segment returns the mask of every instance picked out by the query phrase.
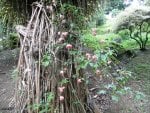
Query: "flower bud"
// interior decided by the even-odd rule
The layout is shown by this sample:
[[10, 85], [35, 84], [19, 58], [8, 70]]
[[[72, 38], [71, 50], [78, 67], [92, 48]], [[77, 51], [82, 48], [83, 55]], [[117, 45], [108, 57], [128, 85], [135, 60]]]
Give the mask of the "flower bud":
[[62, 87], [58, 87], [58, 91], [61, 93], [63, 93], [65, 88], [64, 86]]
[[72, 49], [74, 47], [70, 44], [67, 44], [66, 47], [66, 49]]
[[82, 80], [81, 79], [77, 79], [77, 82], [78, 84], [82, 82]]
[[92, 58], [93, 61], [96, 61], [98, 59], [96, 55], [93, 55]]
[[59, 99], [60, 101], [64, 101], [64, 96], [60, 96]]

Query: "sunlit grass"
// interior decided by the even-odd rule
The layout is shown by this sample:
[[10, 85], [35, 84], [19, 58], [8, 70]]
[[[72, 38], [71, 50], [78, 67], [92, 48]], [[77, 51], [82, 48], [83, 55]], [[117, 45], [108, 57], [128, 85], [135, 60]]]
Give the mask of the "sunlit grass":
[[[122, 43], [123, 47], [129, 50], [138, 49], [139, 49], [139, 46], [135, 40], [131, 39], [127, 40], [123, 40]], [[146, 45], [149, 46], [150, 46], [150, 37]]]

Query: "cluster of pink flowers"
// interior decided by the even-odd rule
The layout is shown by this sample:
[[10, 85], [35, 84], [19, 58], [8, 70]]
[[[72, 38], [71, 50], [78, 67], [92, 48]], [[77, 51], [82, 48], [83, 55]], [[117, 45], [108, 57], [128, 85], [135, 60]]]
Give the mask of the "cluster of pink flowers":
[[[58, 43], [63, 43], [65, 41], [69, 34], [68, 32], [58, 32], [57, 34], [61, 37], [58, 39]], [[73, 48], [72, 44], [67, 44], [66, 47], [66, 49], [72, 49]]]
[[98, 60], [98, 57], [95, 55], [89, 54], [91, 53], [86, 53], [86, 55], [85, 55], [88, 60], [90, 60], [94, 61], [94, 62]]
[[[58, 90], [61, 95], [64, 91], [65, 87], [63, 85], [62, 87], [58, 87]], [[59, 98], [60, 101], [64, 101], [64, 96], [60, 95]]]
[[[64, 86], [60, 86], [59, 88], [58, 86], [58, 91], [60, 95], [59, 97], [59, 101], [62, 102], [64, 101], [65, 97], [62, 95], [66, 87]], [[65, 74], [67, 70], [67, 68], [65, 68], [59, 72], [60, 76], [63, 77], [64, 77]], [[81, 78], [77, 78], [77, 84], [78, 84], [82, 83], [82, 79]]]
[[57, 34], [61, 37], [58, 39], [58, 43], [63, 43], [61, 42], [65, 41], [69, 34], [68, 32], [58, 32]]

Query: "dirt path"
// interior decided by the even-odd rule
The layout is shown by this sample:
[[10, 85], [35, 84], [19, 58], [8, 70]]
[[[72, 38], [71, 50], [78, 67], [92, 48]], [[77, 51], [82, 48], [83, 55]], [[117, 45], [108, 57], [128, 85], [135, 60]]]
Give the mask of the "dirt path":
[[11, 75], [12, 75], [12, 71], [15, 67], [16, 63], [16, 58], [15, 53], [16, 55], [16, 50], [6, 50], [8, 51], [0, 52], [0, 113], [14, 113], [14, 90], [15, 86], [14, 81]]
[[[124, 65], [125, 66], [127, 70], [132, 72], [132, 75], [134, 79], [129, 81], [128, 86], [129, 87], [134, 90], [133, 94], [127, 94], [122, 96], [118, 103], [116, 103], [112, 104], [112, 106], [109, 112], [106, 113], [150, 113], [150, 49], [144, 52], [139, 51], [137, 52], [137, 56], [128, 60], [127, 61]], [[134, 98], [136, 97], [140, 98], [138, 99]], [[125, 60], [129, 58], [124, 59]], [[143, 95], [144, 93], [144, 97]]]

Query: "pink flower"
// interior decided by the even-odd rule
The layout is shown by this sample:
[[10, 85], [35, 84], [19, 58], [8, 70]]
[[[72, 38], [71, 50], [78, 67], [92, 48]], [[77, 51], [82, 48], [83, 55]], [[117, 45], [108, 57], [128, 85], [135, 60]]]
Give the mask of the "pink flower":
[[61, 38], [58, 39], [58, 42], [61, 43], [65, 40], [65, 39], [61, 37]]
[[64, 86], [62, 87], [58, 87], [58, 91], [61, 93], [63, 93], [65, 88]]
[[89, 61], [91, 58], [91, 54], [87, 53], [86, 52], [86, 57]]
[[92, 58], [93, 61], [96, 61], [98, 59], [96, 55], [93, 55]]
[[59, 96], [59, 100], [62, 101], [64, 100], [64, 96]]
[[67, 44], [66, 47], [66, 49], [72, 49], [74, 47], [70, 44]]
[[62, 76], [64, 76], [64, 71], [62, 69], [60, 72], [61, 77]]
[[81, 79], [77, 79], [77, 83], [81, 83], [83, 81]]
[[62, 37], [65, 38], [67, 37], [69, 33], [67, 32], [62, 32]]

